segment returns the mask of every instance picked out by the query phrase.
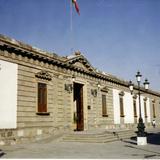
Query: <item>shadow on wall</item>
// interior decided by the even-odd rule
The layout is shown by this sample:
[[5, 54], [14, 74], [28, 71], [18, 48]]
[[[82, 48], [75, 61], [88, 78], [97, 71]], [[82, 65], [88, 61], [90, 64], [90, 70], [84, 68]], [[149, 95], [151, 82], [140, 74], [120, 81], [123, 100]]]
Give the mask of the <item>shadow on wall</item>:
[[4, 153], [0, 148], [0, 157], [4, 156], [6, 153]]

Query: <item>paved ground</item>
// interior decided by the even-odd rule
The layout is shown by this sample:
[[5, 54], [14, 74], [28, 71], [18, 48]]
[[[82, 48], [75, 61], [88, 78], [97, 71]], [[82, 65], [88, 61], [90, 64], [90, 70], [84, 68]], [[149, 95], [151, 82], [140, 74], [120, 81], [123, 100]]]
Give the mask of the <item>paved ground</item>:
[[64, 158], [70, 159], [72, 158], [77, 159], [83, 158], [87, 159], [91, 158], [92, 159], [96, 158], [100, 159], [104, 158], [106, 159], [108, 158], [117, 159], [115, 158], [122, 159], [126, 158], [131, 159], [142, 159], [146, 158], [160, 159], [160, 129], [153, 129], [155, 130], [151, 131], [148, 137], [148, 144], [145, 146], [138, 146], [137, 147], [135, 138], [119, 141], [107, 143], [88, 143], [66, 142], [62, 142], [58, 140], [60, 139], [55, 140], [49, 139], [41, 141], [34, 143], [17, 145], [9, 146], [1, 146], [1, 158], [54, 158], [59, 159], [59, 158], [63, 159]]

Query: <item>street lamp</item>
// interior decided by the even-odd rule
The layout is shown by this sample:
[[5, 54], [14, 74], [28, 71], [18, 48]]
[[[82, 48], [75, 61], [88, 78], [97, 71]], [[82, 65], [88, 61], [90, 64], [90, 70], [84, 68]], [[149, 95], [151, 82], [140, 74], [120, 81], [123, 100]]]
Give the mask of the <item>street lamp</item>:
[[[139, 119], [137, 129], [138, 127], [137, 138], [137, 144], [140, 145], [145, 145], [147, 143], [145, 131], [145, 126], [143, 122], [141, 110], [141, 95], [140, 97], [141, 93], [140, 88], [141, 78], [142, 76], [139, 71], [138, 71], [136, 75], [136, 77], [138, 85], [138, 89], [139, 105]], [[130, 82], [129, 80], [129, 88], [131, 92], [132, 95], [133, 93], [134, 85], [131, 80]], [[147, 79], [146, 78], [144, 84], [143, 82], [145, 90], [148, 90], [149, 86], [149, 83]]]

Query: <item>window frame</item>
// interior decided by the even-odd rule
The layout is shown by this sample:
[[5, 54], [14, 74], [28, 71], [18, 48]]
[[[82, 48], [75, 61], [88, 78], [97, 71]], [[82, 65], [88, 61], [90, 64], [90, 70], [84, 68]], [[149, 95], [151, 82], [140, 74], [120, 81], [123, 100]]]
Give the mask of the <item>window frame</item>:
[[120, 117], [125, 117], [124, 112], [124, 101], [123, 96], [120, 95], [119, 97], [119, 101], [120, 113]]
[[[50, 113], [48, 111], [48, 88], [46, 83], [42, 82], [37, 82], [37, 110], [36, 114], [39, 115], [50, 115]], [[41, 100], [40, 97], [43, 96], [43, 97]]]
[[137, 99], [133, 98], [133, 109], [135, 119], [137, 116], [137, 105], [136, 100]]
[[101, 96], [102, 102], [102, 116], [104, 117], [108, 117], [107, 103], [107, 95], [103, 93], [102, 94], [102, 98]]
[[147, 102], [146, 104], [147, 99], [144, 99], [144, 114], [146, 119], [148, 117], [147, 112]]
[[153, 118], [156, 118], [156, 110], [155, 105], [155, 101], [152, 101], [152, 108], [153, 114]]

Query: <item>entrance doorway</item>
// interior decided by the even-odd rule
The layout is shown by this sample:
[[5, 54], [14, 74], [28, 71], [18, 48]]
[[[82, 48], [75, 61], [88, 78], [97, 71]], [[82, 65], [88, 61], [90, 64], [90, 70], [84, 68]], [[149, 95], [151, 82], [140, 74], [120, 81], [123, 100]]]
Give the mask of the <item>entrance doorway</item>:
[[75, 132], [76, 131], [83, 131], [84, 129], [84, 123], [83, 108], [83, 84], [75, 83], [74, 84], [74, 108], [75, 106], [74, 111], [74, 121], [76, 124]]

